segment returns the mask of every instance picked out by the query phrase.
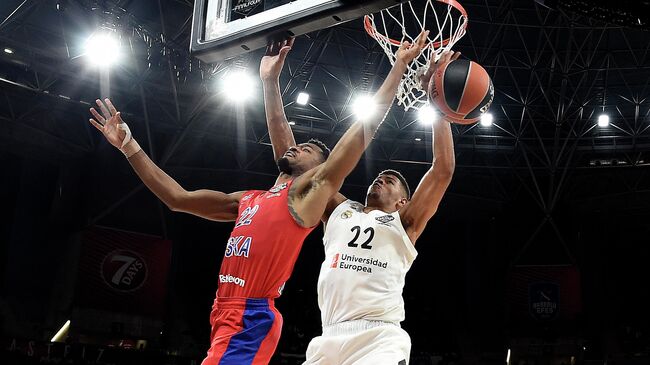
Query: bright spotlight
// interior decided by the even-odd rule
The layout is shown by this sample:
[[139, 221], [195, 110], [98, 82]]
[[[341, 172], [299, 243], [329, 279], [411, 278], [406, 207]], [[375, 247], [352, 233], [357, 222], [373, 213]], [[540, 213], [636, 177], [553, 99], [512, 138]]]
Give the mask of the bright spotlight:
[[8, 54], [13, 54], [14, 52], [14, 50], [10, 48], [4, 48], [4, 52]]
[[238, 103], [246, 101], [253, 95], [254, 89], [254, 82], [250, 75], [243, 71], [231, 71], [226, 75], [222, 81], [222, 89], [229, 100]]
[[119, 42], [114, 34], [107, 32], [95, 33], [86, 41], [85, 48], [85, 56], [91, 64], [102, 67], [108, 67], [118, 62], [122, 56]]
[[68, 335], [70, 324], [70, 320], [67, 320], [59, 330], [53, 337], [50, 342], [64, 342]]
[[509, 365], [510, 365], [511, 349], [508, 349], [507, 351], [506, 364]]
[[365, 120], [369, 117], [373, 115], [376, 110], [376, 103], [372, 97], [368, 95], [359, 95], [355, 100], [352, 106], [354, 113], [359, 120]]
[[491, 126], [493, 123], [493, 115], [490, 113], [486, 113], [481, 116], [480, 123], [482, 126], [487, 127]]
[[297, 97], [296, 100], [296, 102], [300, 105], [307, 105], [307, 104], [309, 100], [309, 94], [305, 92], [300, 92]]
[[601, 127], [605, 127], [609, 126], [610, 121], [609, 120], [609, 116], [605, 114], [602, 114], [598, 116], [598, 126]]
[[433, 123], [438, 117], [437, 113], [433, 107], [429, 105], [424, 105], [426, 106], [421, 107], [418, 112], [418, 119], [420, 123], [428, 125]]

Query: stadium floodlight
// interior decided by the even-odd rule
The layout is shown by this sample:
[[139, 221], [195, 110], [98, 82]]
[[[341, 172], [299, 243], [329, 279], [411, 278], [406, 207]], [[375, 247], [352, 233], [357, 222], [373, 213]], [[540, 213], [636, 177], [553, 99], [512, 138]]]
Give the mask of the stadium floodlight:
[[486, 113], [482, 115], [480, 121], [481, 126], [488, 127], [492, 125], [494, 117], [493, 116], [491, 113]]
[[235, 70], [227, 73], [222, 81], [222, 89], [228, 99], [236, 103], [241, 103], [246, 101], [251, 98], [255, 90], [255, 87], [253, 79], [249, 74], [244, 71]]
[[85, 44], [85, 50], [84, 57], [93, 65], [101, 67], [109, 67], [121, 60], [122, 54], [119, 41], [113, 32], [97, 32], [88, 38]]
[[297, 104], [302, 105], [307, 105], [307, 104], [309, 100], [309, 94], [305, 92], [300, 92], [297, 96], [296, 100]]
[[353, 111], [358, 120], [366, 120], [376, 112], [376, 107], [377, 107], [376, 103], [372, 97], [368, 95], [361, 95], [357, 96], [352, 106]]
[[431, 124], [438, 119], [438, 115], [436, 111], [432, 106], [428, 105], [424, 105], [419, 109], [418, 114], [418, 119], [422, 124], [429, 125]]
[[602, 128], [602, 127], [606, 127], [609, 126], [610, 122], [609, 116], [605, 114], [602, 114], [598, 116], [598, 126]]

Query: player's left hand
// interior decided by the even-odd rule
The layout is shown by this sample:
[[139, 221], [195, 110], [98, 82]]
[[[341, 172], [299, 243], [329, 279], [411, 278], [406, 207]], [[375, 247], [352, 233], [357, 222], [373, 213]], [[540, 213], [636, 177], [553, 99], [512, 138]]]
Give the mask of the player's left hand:
[[262, 58], [260, 65], [260, 76], [263, 81], [270, 80], [277, 80], [282, 70], [286, 57], [293, 45], [295, 39], [293, 36], [278, 42], [273, 42], [268, 45], [265, 54]]
[[117, 127], [124, 122], [121, 117], [121, 112], [120, 114], [107, 97], [103, 102], [97, 98], [96, 103], [100, 110], [101, 114], [94, 108], [90, 108], [90, 111], [94, 118], [89, 120], [91, 124], [103, 134], [109, 143], [119, 149], [123, 147], [122, 145], [127, 134], [124, 128]]
[[428, 93], [428, 88], [431, 78], [434, 74], [438, 67], [448, 62], [458, 59], [461, 54], [462, 53], [449, 50], [442, 53], [437, 61], [431, 60], [429, 67], [425, 73], [420, 76], [421, 89]]
[[413, 44], [407, 41], [403, 42], [400, 47], [396, 53], [396, 59], [401, 61], [408, 65], [416, 58], [418, 57], [424, 48], [428, 39], [429, 30], [423, 30], [418, 36]]

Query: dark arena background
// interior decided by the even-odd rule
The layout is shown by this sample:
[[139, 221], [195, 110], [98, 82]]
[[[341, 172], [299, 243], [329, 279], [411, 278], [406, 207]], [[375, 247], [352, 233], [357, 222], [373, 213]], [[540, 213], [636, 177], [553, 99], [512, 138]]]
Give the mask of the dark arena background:
[[[258, 70], [262, 49], [215, 65], [203, 63], [189, 54], [193, 0], [1, 0], [0, 9], [0, 364], [200, 364], [209, 345], [209, 314], [217, 285], [217, 274], [232, 224], [212, 222], [169, 210], [144, 187], [122, 155], [89, 124], [89, 108], [97, 97], [111, 97], [143, 148], [157, 164], [189, 190], [204, 188], [228, 192], [271, 187], [277, 175], [266, 127]], [[572, 364], [650, 364], [650, 5], [648, 1], [508, 0], [462, 0], [470, 18], [467, 34], [454, 48], [486, 69], [494, 81], [493, 124], [453, 125], [456, 160], [455, 175], [437, 213], [418, 242], [419, 255], [407, 277], [404, 293], [407, 320], [402, 324], [412, 338], [411, 364]], [[315, 136], [332, 147], [354, 120], [352, 105], [355, 94], [376, 91], [391, 67], [381, 48], [364, 32], [360, 19], [297, 37], [280, 79], [287, 116], [299, 143]], [[418, 115], [395, 105], [342, 192], [359, 200], [378, 171], [390, 167], [402, 171], [413, 188], [431, 164], [431, 129], [418, 122]], [[302, 364], [309, 339], [321, 333], [316, 284], [323, 255], [321, 226], [307, 238], [291, 278], [277, 304], [285, 319], [282, 337], [272, 364]], [[90, 66], [83, 42], [98, 28], [118, 33], [122, 59], [106, 72]], [[250, 98], [241, 104], [228, 99], [221, 77], [232, 67], [251, 74]], [[116, 256], [134, 263], [126, 273], [111, 265]], [[306, 106], [295, 101], [303, 90], [311, 95]], [[51, 341], [63, 326], [66, 335]]]

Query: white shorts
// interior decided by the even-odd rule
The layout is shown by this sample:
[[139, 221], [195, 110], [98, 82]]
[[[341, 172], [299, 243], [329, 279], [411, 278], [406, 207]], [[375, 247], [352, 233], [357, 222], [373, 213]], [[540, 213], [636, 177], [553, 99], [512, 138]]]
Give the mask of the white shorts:
[[359, 320], [341, 323], [323, 328], [323, 335], [312, 339], [307, 349], [306, 360], [302, 365], [408, 365], [411, 343], [410, 336], [398, 325], [386, 322]]

